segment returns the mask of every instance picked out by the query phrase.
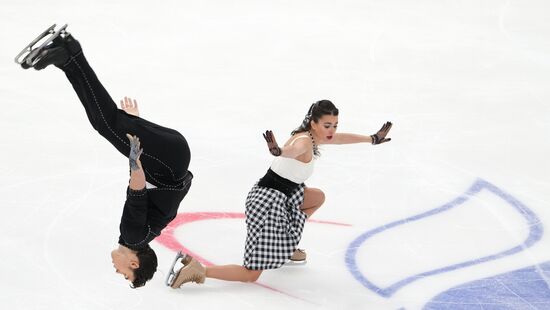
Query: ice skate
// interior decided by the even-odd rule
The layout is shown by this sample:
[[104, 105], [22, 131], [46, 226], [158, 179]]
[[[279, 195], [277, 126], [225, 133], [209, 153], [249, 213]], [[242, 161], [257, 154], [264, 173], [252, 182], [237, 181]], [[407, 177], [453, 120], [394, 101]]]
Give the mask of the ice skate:
[[307, 263], [306, 262], [307, 255], [304, 249], [296, 249], [289, 260], [286, 265], [290, 265], [291, 266], [295, 265], [295, 266], [299, 265], [303, 265]]
[[25, 69], [32, 67], [41, 59], [40, 54], [58, 38], [63, 34], [67, 34], [65, 29], [68, 25], [66, 24], [57, 30], [55, 30], [56, 24], [53, 24], [27, 45], [15, 58], [15, 62], [21, 65]]
[[171, 286], [172, 283], [177, 274], [176, 273], [174, 270], [175, 264], [176, 266], [177, 261], [187, 256], [184, 254], [180, 251], [179, 251], [173, 261], [171, 265], [170, 269], [166, 278], [165, 283], [167, 286]]
[[[205, 267], [192, 257], [189, 255], [179, 252], [176, 256], [168, 275], [166, 281], [166, 285], [175, 288], [179, 288], [183, 284], [189, 282], [194, 282], [200, 284], [204, 283], [206, 270]], [[177, 262], [180, 258], [183, 265], [177, 272], [174, 272], [174, 267]]]

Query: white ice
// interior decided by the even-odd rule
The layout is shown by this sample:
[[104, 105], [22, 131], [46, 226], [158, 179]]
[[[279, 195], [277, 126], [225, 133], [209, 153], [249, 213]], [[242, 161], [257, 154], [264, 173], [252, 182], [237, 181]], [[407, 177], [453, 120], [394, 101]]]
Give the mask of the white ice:
[[[478, 179], [486, 180], [521, 202], [539, 217], [541, 226], [550, 227], [550, 2], [542, 0], [432, 1], [373, 0], [229, 1], [99, 1], [67, 0], [52, 1], [4, 0], [0, 6], [0, 133], [0, 309], [420, 309], [440, 292], [467, 282], [550, 261], [550, 241], [547, 234], [530, 247], [512, 255], [413, 281], [386, 298], [358, 283], [346, 266], [345, 257], [349, 244], [366, 231], [440, 207], [463, 194]], [[63, 73], [54, 67], [38, 72], [20, 69], [12, 60], [27, 43], [52, 23], [69, 23], [69, 30], [82, 44], [88, 60], [115, 101], [127, 95], [138, 99], [143, 117], [182, 132], [191, 144], [194, 183], [179, 212], [243, 212], [247, 190], [268, 169], [271, 159], [260, 132], [270, 128], [282, 142], [301, 121], [312, 101], [330, 98], [340, 110], [338, 131], [373, 135], [385, 121], [392, 121], [391, 142], [377, 146], [362, 144], [323, 147], [314, 175], [306, 184], [324, 190], [327, 202], [312, 219], [345, 223], [347, 227], [308, 222], [300, 246], [308, 251], [308, 265], [263, 272], [259, 282], [280, 292], [257, 285], [209, 280], [203, 285], [188, 284], [176, 291], [164, 286], [164, 278], [175, 252], [154, 241], [152, 245], [159, 257], [159, 272], [145, 287], [134, 290], [113, 270], [109, 253], [116, 246], [128, 172], [127, 160], [91, 128], [83, 109]], [[489, 255], [522, 243], [531, 228], [520, 213], [485, 190], [461, 207], [388, 230], [367, 240], [356, 254], [360, 271], [381, 288], [414, 274]], [[175, 229], [177, 240], [216, 264], [241, 264], [246, 230], [242, 218], [194, 222]]]

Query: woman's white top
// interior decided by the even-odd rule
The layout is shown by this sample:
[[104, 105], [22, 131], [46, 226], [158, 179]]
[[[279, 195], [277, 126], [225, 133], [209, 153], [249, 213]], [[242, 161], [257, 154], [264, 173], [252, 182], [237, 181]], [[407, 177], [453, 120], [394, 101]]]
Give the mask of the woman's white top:
[[[300, 184], [306, 181], [313, 173], [314, 167], [315, 156], [307, 163], [302, 162], [296, 159], [277, 156], [273, 161], [271, 165], [271, 170], [278, 174], [278, 175], [295, 183]], [[310, 138], [309, 136], [301, 135], [292, 140], [289, 145], [292, 145], [297, 139], [304, 138]]]

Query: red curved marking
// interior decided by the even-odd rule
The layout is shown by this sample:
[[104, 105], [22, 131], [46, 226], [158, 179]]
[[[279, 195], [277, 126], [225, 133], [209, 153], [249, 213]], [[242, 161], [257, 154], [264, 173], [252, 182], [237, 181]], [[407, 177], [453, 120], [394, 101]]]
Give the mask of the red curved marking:
[[[245, 217], [244, 213], [224, 212], [195, 212], [191, 213], [178, 213], [176, 217], [162, 232], [160, 236], [155, 239], [159, 243], [176, 252], [181, 251], [192, 256], [206, 266], [213, 266], [214, 264], [198, 254], [190, 250], [184, 246], [175, 238], [174, 233], [175, 229], [182, 225], [196, 221], [222, 219], [244, 219]], [[255, 284], [270, 290], [310, 303], [318, 305], [317, 303], [304, 299], [258, 282], [255, 282]], [[310, 222], [333, 225], [346, 226], [352, 226], [348, 224], [327, 221], [309, 220], [307, 221]]]
[[[213, 263], [204, 258], [200, 255], [190, 250], [184, 246], [175, 238], [174, 233], [175, 229], [182, 225], [196, 221], [222, 219], [244, 219], [245, 217], [244, 213], [226, 212], [194, 212], [192, 213], [178, 213], [176, 217], [162, 232], [160, 236], [155, 239], [157, 241], [168, 248], [176, 252], [181, 251], [194, 257], [206, 266], [210, 266], [214, 265]], [[352, 226], [349, 224], [340, 223], [336, 222], [315, 220], [306, 220], [309, 222], [342, 226]]]
[[184, 246], [175, 238], [174, 233], [175, 229], [182, 225], [197, 221], [219, 219], [226, 219], [245, 218], [244, 214], [240, 213], [209, 212], [208, 212], [195, 212], [191, 213], [178, 213], [176, 217], [162, 232], [160, 236], [155, 239], [157, 241], [168, 248], [176, 252], [181, 251], [192, 256], [206, 266], [211, 266], [215, 264], [207, 260], [200, 255], [190, 250]]

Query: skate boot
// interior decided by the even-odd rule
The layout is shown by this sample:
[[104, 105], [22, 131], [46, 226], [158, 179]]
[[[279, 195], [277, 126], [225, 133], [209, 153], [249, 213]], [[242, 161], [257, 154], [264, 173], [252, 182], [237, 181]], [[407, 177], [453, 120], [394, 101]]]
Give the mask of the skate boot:
[[173, 288], [179, 288], [183, 284], [189, 282], [194, 282], [200, 284], [204, 283], [206, 270], [205, 267], [192, 257], [187, 255], [181, 259], [183, 266], [175, 275], [170, 285]]
[[80, 45], [66, 30], [67, 25], [62, 26], [59, 30], [55, 30], [55, 24], [47, 29], [28, 45], [16, 56], [15, 61], [16, 63], [20, 64], [23, 69], [27, 69], [32, 67], [39, 71], [52, 64], [60, 67], [68, 61], [70, 56], [76, 55], [81, 49]]
[[37, 37], [26, 46], [15, 58], [15, 62], [21, 65], [25, 70], [33, 66], [33, 62], [37, 59], [37, 57], [44, 49], [52, 44], [54, 40], [64, 34], [66, 29], [67, 25], [62, 26], [59, 30], [55, 30], [56, 24], [53, 24], [44, 31]]
[[76, 55], [81, 51], [81, 47], [78, 41], [73, 38], [71, 34], [67, 33], [63, 33], [63, 35], [58, 37], [54, 39], [52, 43], [43, 50], [33, 61], [33, 68], [37, 70], [41, 70], [52, 64], [58, 67], [62, 66], [68, 61], [70, 57]]
[[70, 56], [73, 56], [81, 52], [82, 49], [80, 43], [76, 40], [74, 38], [70, 33], [66, 33], [62, 36], [62, 40], [63, 44], [66, 48], [69, 53]]
[[305, 250], [301, 249], [296, 249], [292, 255], [290, 259], [289, 264], [294, 265], [301, 265], [306, 263], [306, 258], [307, 256]]
[[[45, 48], [40, 52], [32, 63], [33, 63], [32, 67], [36, 70], [41, 70], [52, 64], [56, 66], [61, 66], [67, 62], [69, 58], [69, 55], [66, 48], [63, 46], [56, 46], [53, 45]], [[29, 65], [26, 62], [25, 65]]]

